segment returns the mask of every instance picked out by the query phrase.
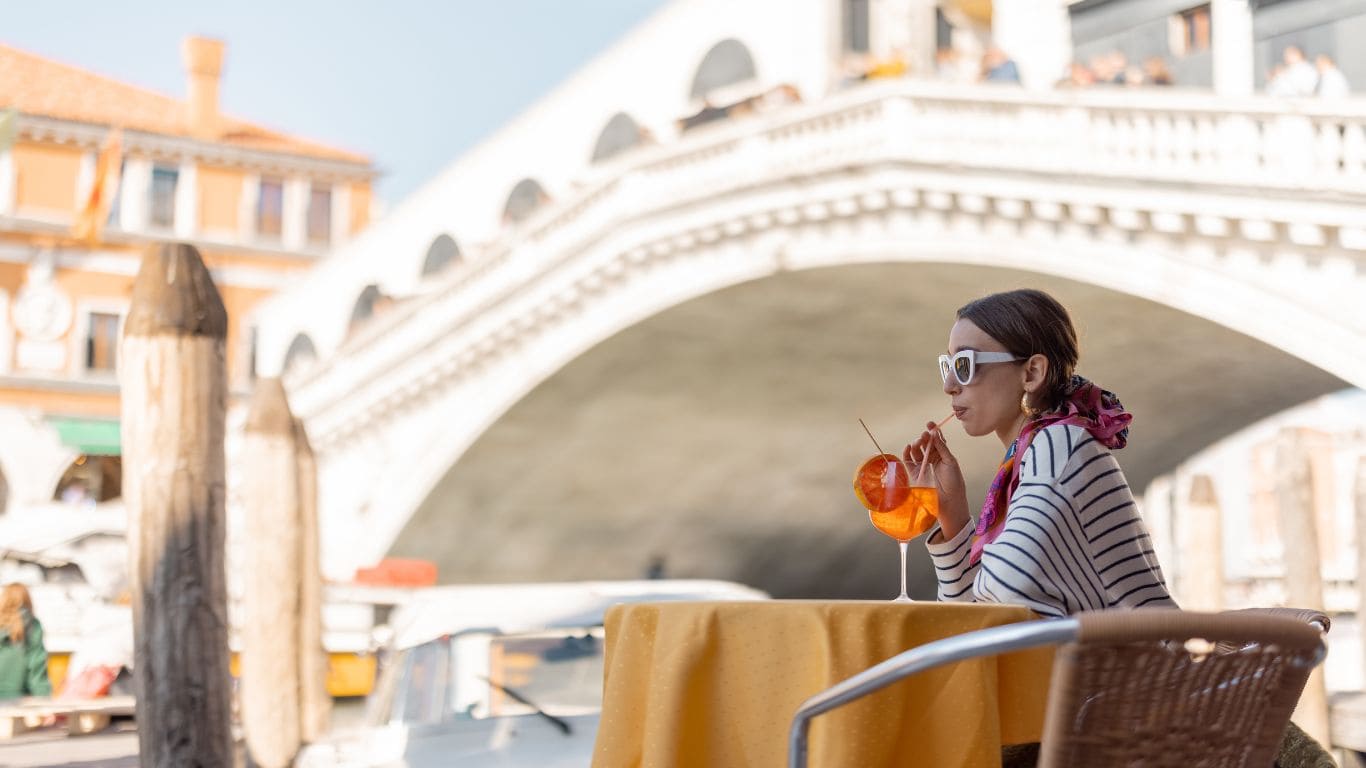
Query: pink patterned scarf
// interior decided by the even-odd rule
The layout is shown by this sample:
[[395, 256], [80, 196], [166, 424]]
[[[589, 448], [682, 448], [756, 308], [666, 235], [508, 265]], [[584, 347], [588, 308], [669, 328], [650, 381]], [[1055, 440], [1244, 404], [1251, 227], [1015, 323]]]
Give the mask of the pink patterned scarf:
[[1113, 393], [1101, 388], [1083, 377], [1074, 375], [1067, 386], [1065, 398], [1061, 405], [1026, 422], [1019, 435], [1009, 448], [987, 493], [974, 533], [971, 549], [970, 562], [975, 563], [980, 560], [984, 546], [995, 540], [1003, 528], [1010, 499], [1020, 482], [1019, 458], [1027, 449], [1035, 434], [1049, 426], [1060, 423], [1081, 426], [1107, 448], [1118, 450], [1126, 445], [1131, 414], [1126, 411]]

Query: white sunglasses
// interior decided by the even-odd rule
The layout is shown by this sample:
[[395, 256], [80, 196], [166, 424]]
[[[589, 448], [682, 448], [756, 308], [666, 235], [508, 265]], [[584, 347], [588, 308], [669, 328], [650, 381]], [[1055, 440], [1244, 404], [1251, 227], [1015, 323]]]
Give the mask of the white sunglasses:
[[951, 375], [962, 386], [968, 385], [973, 379], [978, 365], [1003, 362], [1013, 362], [1026, 360], [1027, 358], [1015, 356], [1007, 352], [985, 352], [969, 349], [965, 349], [953, 355], [939, 355], [938, 360], [942, 382], [947, 383]]

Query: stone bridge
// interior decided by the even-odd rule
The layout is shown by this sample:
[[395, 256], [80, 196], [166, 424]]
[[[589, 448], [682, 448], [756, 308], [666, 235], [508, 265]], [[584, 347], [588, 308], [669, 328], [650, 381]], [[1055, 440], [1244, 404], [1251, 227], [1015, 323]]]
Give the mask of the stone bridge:
[[[1043, 92], [892, 81], [746, 119], [706, 126], [594, 168], [573, 193], [548, 204], [350, 333], [343, 332], [363, 284], [342, 290], [311, 275], [290, 300], [309, 305], [308, 322], [265, 319], [258, 348], [258, 370], [274, 374], [304, 338], [318, 359], [286, 373], [291, 396], [318, 449], [327, 570], [338, 576], [387, 554], [435, 558], [445, 581], [635, 577], [660, 558], [669, 575], [735, 578], [786, 596], [891, 596], [896, 548], [872, 529], [850, 491], [851, 472], [872, 450], [855, 419], [865, 418], [884, 444], [900, 445], [927, 420], [949, 412], [934, 364], [958, 306], [986, 292], [1025, 285], [1045, 288], [1068, 304], [1082, 334], [1082, 372], [1119, 393], [1137, 420], [1121, 462], [1136, 489], [1228, 433], [1304, 400], [1366, 380], [1366, 107], [1219, 98], [1203, 92]], [[969, 471], [969, 488], [984, 488], [1001, 446], [948, 429]], [[417, 274], [423, 254], [387, 255], [393, 268]]]

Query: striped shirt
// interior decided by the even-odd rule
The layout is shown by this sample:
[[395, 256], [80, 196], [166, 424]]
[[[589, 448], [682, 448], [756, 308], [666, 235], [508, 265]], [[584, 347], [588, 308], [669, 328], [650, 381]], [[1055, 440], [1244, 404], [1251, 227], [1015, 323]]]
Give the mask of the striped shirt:
[[939, 598], [946, 601], [1011, 603], [1024, 605], [1044, 616], [1063, 616], [1086, 610], [1156, 606], [1174, 606], [1152, 548], [1152, 543], [1123, 474], [1111, 452], [1081, 427], [1056, 423], [1038, 432], [1020, 460], [1020, 483], [1011, 497], [1004, 526], [996, 540], [985, 546], [979, 563], [970, 563], [971, 523], [946, 542], [937, 524], [925, 541], [937, 572]]

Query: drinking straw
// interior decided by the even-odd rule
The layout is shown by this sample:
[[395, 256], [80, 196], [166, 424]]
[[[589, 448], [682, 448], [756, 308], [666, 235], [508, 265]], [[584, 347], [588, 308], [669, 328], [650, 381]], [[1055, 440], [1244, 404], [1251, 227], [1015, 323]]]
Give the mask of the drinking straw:
[[864, 421], [859, 417], [858, 421], [870, 438], [871, 439], [880, 456], [886, 453], [881, 449], [879, 445]]
[[[917, 474], [916, 485], [922, 484], [924, 474], [928, 464], [927, 458], [929, 445], [928, 441], [922, 450], [922, 458], [919, 472]], [[949, 421], [954, 418], [956, 412], [952, 412], [934, 426], [934, 431], [938, 431]]]

